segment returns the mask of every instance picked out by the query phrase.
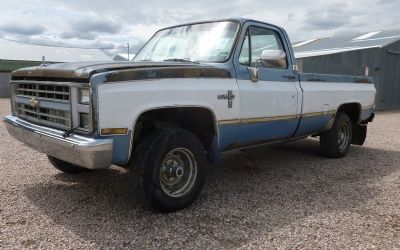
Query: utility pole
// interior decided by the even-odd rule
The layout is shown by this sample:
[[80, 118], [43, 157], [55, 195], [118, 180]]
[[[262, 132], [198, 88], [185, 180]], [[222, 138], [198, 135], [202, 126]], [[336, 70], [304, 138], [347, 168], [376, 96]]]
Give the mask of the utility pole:
[[129, 43], [127, 43], [128, 55], [128, 61], [130, 61], [130, 47]]

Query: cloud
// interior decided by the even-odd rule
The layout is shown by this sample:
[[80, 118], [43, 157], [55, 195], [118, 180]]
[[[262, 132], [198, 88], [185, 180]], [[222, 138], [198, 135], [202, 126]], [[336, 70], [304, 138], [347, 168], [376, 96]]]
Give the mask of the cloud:
[[379, 2], [377, 3], [382, 4], [389, 4], [394, 2], [396, 0], [379, 0]]
[[90, 14], [92, 15], [82, 17], [79, 19], [72, 22], [68, 30], [61, 33], [60, 37], [64, 39], [74, 39], [93, 40], [97, 39], [99, 34], [114, 34], [118, 33], [122, 29], [122, 25], [115, 20], [111, 18], [101, 18], [94, 14]]
[[97, 37], [98, 36], [90, 32], [84, 32], [69, 30], [71, 31], [67, 31], [60, 34], [60, 37], [64, 39], [72, 39], [74, 38], [86, 40], [95, 40]]
[[43, 27], [44, 26], [34, 24], [24, 23], [8, 23], [0, 25], [0, 31], [5, 33], [19, 35], [27, 35], [27, 36], [43, 34], [42, 33], [47, 29]]
[[307, 12], [307, 17], [304, 23], [304, 29], [330, 30], [336, 29], [342, 26], [347, 24], [351, 24], [352, 18], [348, 13], [333, 10], [332, 12], [328, 12], [316, 11]]
[[74, 23], [70, 27], [75, 31], [77, 31], [87, 33], [104, 33], [113, 34], [118, 33], [121, 29], [121, 24], [111, 18], [102, 18], [95, 16], [91, 15], [93, 16], [85, 17], [83, 18], [73, 22]]
[[[292, 41], [297, 41], [332, 36], [336, 34], [350, 34], [376, 30], [391, 29], [400, 29], [399, 1], [391, 0], [322, 0], [318, 1], [310, 0], [273, 0], [269, 1], [261, 0], [231, 0], [228, 4], [222, 1], [208, 0], [195, 1], [177, 0], [151, 0], [143, 1], [121, 0], [116, 1], [102, 0], [28, 0], [33, 4], [12, 0], [0, 0], [0, 7], [2, 14], [0, 20], [0, 35], [13, 39], [44, 41], [48, 44], [64, 44], [77, 47], [112, 45], [111, 51], [117, 51], [126, 53], [126, 44], [130, 43], [134, 54], [148, 38], [160, 28], [186, 22], [242, 16], [279, 25], [287, 30]], [[33, 25], [32, 20], [36, 23], [41, 25]]]

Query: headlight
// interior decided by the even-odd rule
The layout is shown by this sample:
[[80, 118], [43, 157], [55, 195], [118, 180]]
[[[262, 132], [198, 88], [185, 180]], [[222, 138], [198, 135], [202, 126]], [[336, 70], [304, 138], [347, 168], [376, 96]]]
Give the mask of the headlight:
[[86, 129], [90, 129], [90, 121], [89, 114], [87, 113], [79, 113], [80, 121], [80, 127]]
[[88, 105], [89, 103], [90, 97], [90, 93], [89, 89], [85, 88], [81, 88], [80, 90], [79, 88], [79, 103], [81, 104]]

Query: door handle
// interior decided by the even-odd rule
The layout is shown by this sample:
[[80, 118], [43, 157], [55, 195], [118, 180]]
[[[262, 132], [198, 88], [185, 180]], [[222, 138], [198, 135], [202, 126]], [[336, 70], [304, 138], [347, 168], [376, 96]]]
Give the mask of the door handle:
[[294, 80], [296, 77], [294, 75], [290, 74], [282, 74], [282, 77], [286, 78], [290, 80]]
[[248, 67], [248, 71], [250, 76], [251, 81], [254, 82], [258, 82], [259, 78], [259, 69], [256, 67]]

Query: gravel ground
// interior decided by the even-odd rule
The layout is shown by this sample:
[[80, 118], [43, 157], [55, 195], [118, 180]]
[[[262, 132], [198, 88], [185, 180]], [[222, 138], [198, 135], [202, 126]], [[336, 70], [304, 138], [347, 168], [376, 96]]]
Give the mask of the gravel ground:
[[[319, 145], [316, 138], [277, 146], [228, 153], [222, 157], [223, 164], [211, 172], [208, 182], [198, 200], [190, 207], [174, 214], [159, 214], [141, 209], [131, 198], [132, 194], [129, 172], [114, 166], [109, 170], [91, 172], [76, 176], [70, 176], [59, 172], [50, 165], [44, 155], [33, 151], [10, 137], [0, 120], [0, 248], [6, 249], [35, 248], [66, 248], [71, 249], [94, 248], [147, 248], [209, 248], [259, 248], [304, 249], [327, 248], [333, 249], [350, 248], [400, 249], [400, 112], [378, 113], [376, 120], [370, 127], [368, 139], [364, 147], [353, 147], [347, 157], [335, 160], [322, 158], [319, 154]], [[0, 99], [0, 117], [10, 112], [8, 99]]]

